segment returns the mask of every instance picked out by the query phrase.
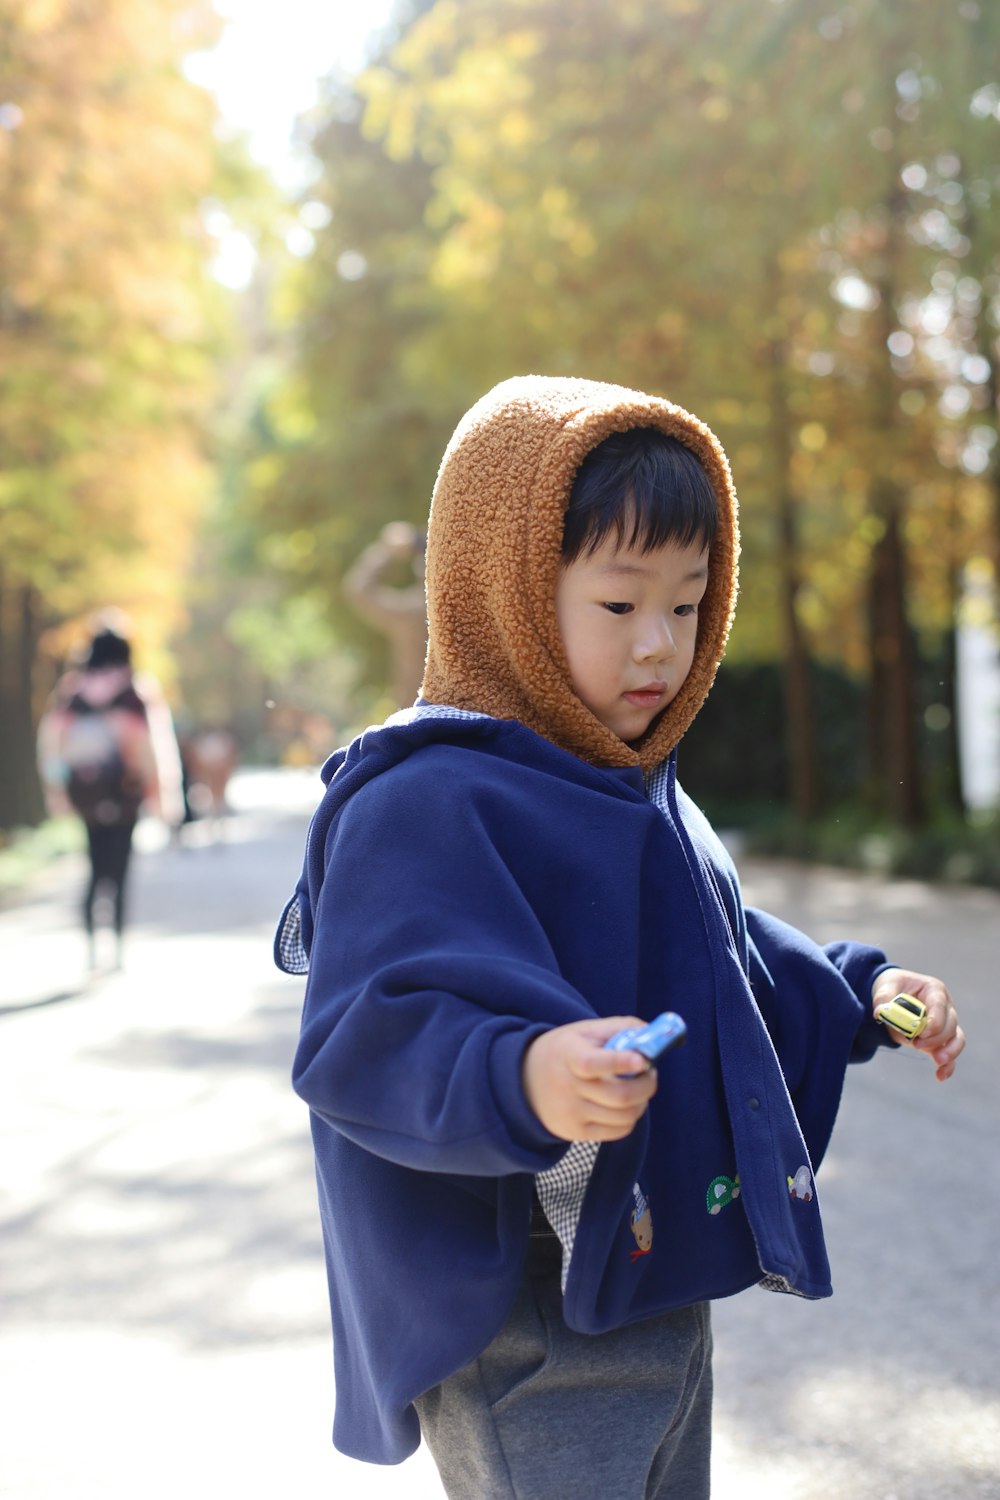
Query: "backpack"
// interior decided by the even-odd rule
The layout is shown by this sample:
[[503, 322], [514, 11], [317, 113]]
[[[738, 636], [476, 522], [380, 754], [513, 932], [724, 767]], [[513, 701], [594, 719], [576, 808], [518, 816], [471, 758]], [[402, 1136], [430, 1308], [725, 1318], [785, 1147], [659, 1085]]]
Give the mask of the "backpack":
[[[133, 822], [137, 816], [143, 797], [143, 788], [137, 776], [127, 767], [122, 754], [112, 715], [107, 709], [95, 708], [77, 695], [70, 703], [61, 746], [62, 756], [67, 768], [66, 793], [73, 808], [88, 823], [111, 825]], [[123, 693], [108, 708], [134, 711], [132, 700], [125, 702]]]

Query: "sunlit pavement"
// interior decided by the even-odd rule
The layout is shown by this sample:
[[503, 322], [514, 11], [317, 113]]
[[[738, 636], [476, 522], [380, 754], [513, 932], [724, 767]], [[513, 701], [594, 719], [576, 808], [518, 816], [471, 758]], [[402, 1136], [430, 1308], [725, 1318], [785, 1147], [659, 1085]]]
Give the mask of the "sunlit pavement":
[[[295, 879], [315, 777], [289, 773], [240, 777], [223, 838], [197, 827], [187, 847], [171, 847], [144, 827], [133, 879], [133, 919], [124, 970], [86, 983], [75, 908], [82, 867], [70, 859], [48, 872], [25, 903], [0, 913], [0, 1108], [4, 1113], [0, 1263], [1, 1494], [11, 1500], [107, 1500], [295, 1495], [296, 1500], [441, 1500], [442, 1490], [424, 1452], [394, 1470], [344, 1460], [329, 1446], [332, 1388], [325, 1288], [305, 1112], [287, 1085], [302, 986], [272, 970], [269, 944], [276, 914]], [[840, 874], [752, 864], [744, 871], [748, 897], [828, 937], [882, 935], [894, 956], [946, 975], [963, 1004], [976, 1045], [955, 1081], [938, 1086], [922, 1058], [885, 1056], [851, 1074], [833, 1149], [820, 1178], [837, 1295], [821, 1305], [755, 1291], [717, 1306], [716, 1496], [723, 1500], [961, 1500], [1000, 1495], [1000, 1409], [996, 1347], [1000, 1294], [995, 978], [1000, 947], [1000, 896], [858, 880]]]

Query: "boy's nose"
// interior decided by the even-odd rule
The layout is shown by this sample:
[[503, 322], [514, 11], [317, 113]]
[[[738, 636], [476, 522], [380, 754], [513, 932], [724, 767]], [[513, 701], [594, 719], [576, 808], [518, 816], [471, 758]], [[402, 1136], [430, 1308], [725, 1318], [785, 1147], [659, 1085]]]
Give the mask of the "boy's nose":
[[655, 661], [668, 661], [678, 653], [673, 634], [668, 622], [664, 620], [648, 632], [637, 642], [635, 655], [637, 660], [646, 662]]

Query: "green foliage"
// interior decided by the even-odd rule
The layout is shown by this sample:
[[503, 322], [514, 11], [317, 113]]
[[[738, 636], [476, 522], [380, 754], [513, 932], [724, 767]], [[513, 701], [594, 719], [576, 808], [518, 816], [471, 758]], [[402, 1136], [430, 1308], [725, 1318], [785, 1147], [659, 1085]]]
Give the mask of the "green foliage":
[[[773, 810], [786, 804], [790, 773], [785, 685], [781, 663], [743, 663], [726, 661], [721, 668], [711, 694], [679, 747], [680, 774], [686, 788], [718, 823], [742, 827], [755, 822], [760, 804]], [[863, 680], [836, 667], [814, 661], [810, 671], [819, 775], [825, 805], [841, 809], [854, 805], [871, 821], [872, 799], [865, 744], [867, 707]], [[943, 813], [958, 806], [951, 751], [953, 706], [946, 699], [948, 640], [921, 659], [916, 691], [921, 755], [936, 806]]]
[[897, 878], [908, 878], [940, 883], [973, 884], [1000, 888], [1000, 822], [995, 818], [979, 821], [940, 814], [920, 830], [908, 830], [886, 823], [873, 824], [870, 816], [857, 807], [845, 807], [806, 825], [789, 816], [784, 809], [759, 805], [746, 816], [743, 848], [749, 854], [831, 864]]
[[[786, 730], [787, 713], [781, 667], [776, 663], [728, 663], [724, 663], [708, 699], [679, 746], [679, 773], [686, 790], [717, 822], [742, 826], [760, 801], [774, 809], [786, 803], [790, 772]], [[864, 703], [861, 683], [835, 668], [815, 664], [812, 673], [821, 780], [826, 800], [836, 805], [862, 797], [864, 789]]]
[[0, 237], [0, 548], [6, 588], [31, 590], [43, 600], [47, 623], [54, 626], [113, 599], [130, 611], [153, 646], [162, 642], [178, 614], [178, 577], [209, 482], [200, 429], [211, 401], [211, 364], [218, 330], [199, 206], [213, 186], [212, 101], [180, 72], [184, 51], [210, 39], [219, 22], [207, 4], [156, 0], [137, 9], [129, 0], [111, 0], [96, 9], [58, 0], [0, 0], [5, 82], [0, 137], [0, 181], [4, 204]]
[[[964, 129], [971, 81], [926, 87], [915, 119], [895, 119], [896, 108], [911, 109], [893, 80], [923, 47], [929, 59], [953, 54], [972, 26], [958, 15], [870, 5], [816, 27], [811, 6], [787, 3], [778, 17], [730, 4], [702, 11], [688, 5], [580, 6], [570, 28], [554, 0], [497, 0], [468, 6], [434, 5], [352, 92], [334, 93], [329, 126], [317, 143], [333, 217], [303, 295], [309, 308], [307, 363], [345, 380], [324, 405], [362, 407], [379, 389], [383, 350], [392, 349], [392, 390], [433, 411], [459, 408], [469, 391], [517, 367], [569, 368], [669, 388], [694, 406], [725, 402], [751, 436], [760, 430], [751, 404], [765, 402], [758, 355], [776, 339], [787, 342], [798, 407], [806, 418], [830, 396], [830, 379], [809, 368], [809, 357], [838, 342], [865, 362], [865, 342], [828, 291], [833, 274], [867, 273], [879, 251], [878, 219], [894, 174], [878, 133], [891, 125], [928, 147], [948, 133], [942, 106]], [[856, 419], [864, 397], [846, 366], [839, 391], [844, 421]], [[815, 466], [823, 445], [803, 448], [804, 480]], [[356, 349], [360, 331], [377, 344], [374, 361]], [[361, 256], [345, 279], [340, 257], [353, 251]]]
[[67, 854], [82, 853], [85, 843], [84, 829], [76, 816], [49, 820], [34, 828], [21, 828], [11, 831], [0, 831], [0, 908], [8, 900], [21, 896], [31, 880], [53, 861]]
[[262, 392], [256, 415], [256, 440], [248, 471], [247, 503], [257, 560], [289, 595], [322, 596], [340, 638], [368, 657], [369, 669], [382, 663], [379, 645], [339, 599], [338, 581], [362, 546], [392, 519], [423, 521], [449, 418], [429, 408], [432, 392], [410, 390], [400, 378], [397, 349], [425, 318], [418, 305], [427, 270], [421, 223], [426, 200], [426, 172], [420, 167], [400, 168], [361, 133], [359, 100], [345, 84], [332, 93], [330, 115], [316, 139], [316, 149], [329, 169], [306, 201], [313, 220], [329, 217], [329, 225], [316, 231], [316, 248], [283, 291], [282, 315], [296, 325], [297, 366], [291, 378]]
[[[0, 710], [27, 731], [31, 693], [22, 664], [36, 644], [58, 657], [81, 616], [111, 599], [125, 606], [152, 655], [190, 618], [179, 661], [195, 713], [260, 729], [265, 701], [307, 713], [326, 705], [344, 726], [378, 700], [386, 649], [340, 598], [340, 578], [363, 547], [392, 519], [423, 523], [439, 458], [457, 417], [494, 381], [525, 370], [613, 379], [666, 394], [710, 421], [730, 453], [743, 510], [743, 592], [726, 673], [686, 744], [724, 801], [726, 776], [752, 762], [761, 790], [782, 797], [804, 726], [785, 723], [780, 672], [802, 652], [811, 658], [819, 768], [828, 799], [874, 791], [863, 723], [885, 714], [882, 689], [916, 645], [906, 726], [935, 804], [954, 802], [954, 740], [919, 728], [935, 693], [946, 708], [955, 691], [948, 649], [962, 567], [1000, 560], [1000, 356], [1000, 8], [974, 0], [951, 6], [868, 0], [820, 11], [808, 0], [759, 5], [638, 0], [409, 0], [361, 77], [332, 79], [311, 128], [318, 173], [297, 206], [285, 204], [236, 147], [214, 141], [212, 102], [183, 73], [184, 54], [211, 41], [220, 23], [206, 0], [1, 1], [0, 193]], [[240, 225], [260, 254], [260, 272], [232, 328], [233, 299], [208, 274], [216, 221]], [[730, 692], [744, 724], [726, 722]]]
[[213, 194], [236, 179], [231, 151], [223, 172], [212, 99], [183, 72], [185, 56], [217, 36], [221, 22], [207, 0], [104, 0], [97, 7], [68, 0], [0, 0], [0, 537], [0, 827], [29, 823], [42, 815], [33, 750], [34, 724], [60, 664], [85, 635], [94, 611], [115, 603], [132, 621], [141, 666], [165, 673], [168, 637], [184, 617], [183, 580], [213, 479], [207, 434], [218, 395], [217, 372], [227, 333], [232, 300], [210, 276], [213, 244], [205, 213]]
[[[285, 304], [299, 335], [295, 379], [262, 404], [260, 453], [251, 476], [256, 555], [289, 596], [326, 597], [329, 620], [374, 678], [385, 658], [339, 600], [336, 580], [387, 519], [422, 521], [440, 453], [458, 415], [495, 380], [526, 370], [594, 376], [665, 393], [716, 427], [732, 458], [744, 523], [743, 594], [730, 654], [733, 664], [784, 661], [802, 650], [838, 678], [866, 684], [870, 718], [905, 727], [894, 756], [918, 749], [918, 712], [898, 709], [911, 639], [929, 656], [952, 626], [961, 565], [1000, 550], [996, 393], [998, 388], [1000, 11], [977, 2], [948, 7], [871, 0], [819, 14], [808, 0], [761, 6], [681, 0], [587, 0], [568, 11], [562, 0], [441, 0], [417, 9], [359, 79], [332, 84], [315, 146], [322, 173], [309, 192], [327, 218]], [[858, 732], [851, 757], [857, 787], [874, 790]], [[824, 767], [829, 796], [838, 794], [835, 766]], [[882, 795], [899, 778], [887, 761]]]

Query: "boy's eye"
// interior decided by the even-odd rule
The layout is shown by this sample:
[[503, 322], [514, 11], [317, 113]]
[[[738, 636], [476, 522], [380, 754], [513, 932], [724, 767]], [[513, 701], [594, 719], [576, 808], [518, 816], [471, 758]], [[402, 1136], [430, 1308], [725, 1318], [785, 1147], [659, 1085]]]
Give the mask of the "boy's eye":
[[674, 611], [677, 616], [689, 616], [697, 613], [697, 605], [691, 604], [679, 606]]
[[606, 602], [604, 607], [610, 612], [616, 615], [625, 615], [632, 611], [634, 607], [632, 604], [624, 602]]

